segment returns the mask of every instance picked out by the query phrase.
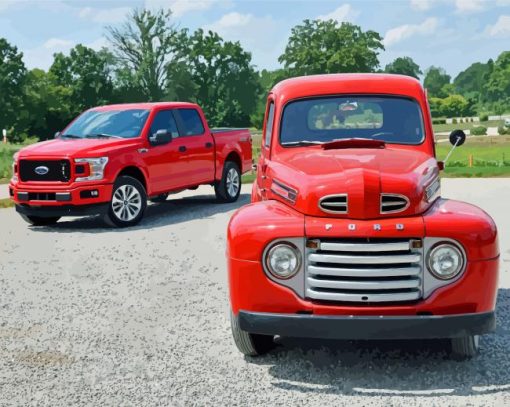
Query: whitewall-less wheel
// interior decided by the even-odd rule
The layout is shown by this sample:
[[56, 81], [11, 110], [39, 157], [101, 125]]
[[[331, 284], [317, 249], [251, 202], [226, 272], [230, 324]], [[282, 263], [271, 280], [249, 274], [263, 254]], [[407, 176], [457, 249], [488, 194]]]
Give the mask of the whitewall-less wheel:
[[121, 176], [116, 181], [113, 188], [112, 197], [106, 217], [107, 223], [112, 224], [118, 227], [124, 227], [136, 225], [142, 219], [147, 203], [147, 199], [145, 190], [142, 184], [134, 178], [127, 176]]
[[241, 173], [238, 165], [231, 161], [227, 161], [224, 166], [222, 179], [215, 184], [215, 189], [216, 195], [218, 200], [222, 202], [233, 202], [237, 200], [240, 194], [241, 186]]

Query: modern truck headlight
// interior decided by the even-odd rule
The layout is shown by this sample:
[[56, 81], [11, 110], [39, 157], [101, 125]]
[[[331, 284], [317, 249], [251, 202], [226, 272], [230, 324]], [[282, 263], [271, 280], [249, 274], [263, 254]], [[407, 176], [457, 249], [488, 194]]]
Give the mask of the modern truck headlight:
[[97, 158], [79, 158], [74, 160], [76, 164], [84, 164], [89, 166], [89, 175], [81, 177], [76, 177], [76, 181], [88, 181], [99, 180], [103, 179], [104, 175], [104, 170], [106, 165], [108, 161], [108, 157], [101, 157]]
[[464, 265], [464, 256], [460, 249], [455, 245], [448, 243], [440, 243], [432, 248], [427, 255], [427, 265], [430, 272], [437, 278], [443, 280], [448, 280], [454, 278], [461, 272]]
[[17, 171], [18, 173], [18, 153], [15, 153], [13, 156], [12, 169], [12, 182], [17, 182], [18, 180]]
[[282, 279], [288, 279], [295, 275], [299, 269], [301, 261], [301, 255], [297, 247], [290, 243], [286, 242], [282, 242], [274, 245], [267, 253], [265, 261], [266, 267], [271, 274], [277, 278]]

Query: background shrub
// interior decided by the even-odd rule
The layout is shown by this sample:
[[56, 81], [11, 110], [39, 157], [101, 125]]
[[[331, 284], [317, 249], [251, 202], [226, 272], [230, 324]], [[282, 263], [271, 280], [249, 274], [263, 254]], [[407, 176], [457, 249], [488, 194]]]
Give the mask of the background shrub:
[[483, 126], [476, 126], [471, 129], [470, 134], [473, 135], [477, 136], [482, 135], [486, 135], [487, 133], [487, 128]]
[[510, 135], [510, 127], [506, 127], [502, 125], [501, 124], [498, 128], [498, 134], [501, 135]]

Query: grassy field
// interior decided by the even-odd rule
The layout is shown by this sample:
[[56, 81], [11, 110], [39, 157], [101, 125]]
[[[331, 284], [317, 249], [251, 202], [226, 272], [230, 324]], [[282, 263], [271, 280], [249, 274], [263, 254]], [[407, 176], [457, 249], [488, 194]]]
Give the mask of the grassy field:
[[465, 130], [470, 129], [474, 127], [480, 126], [489, 127], [498, 127], [504, 124], [504, 120], [498, 120], [496, 121], [488, 121], [476, 123], [469, 123], [447, 124], [437, 124], [433, 126], [435, 132], [450, 132], [456, 129], [460, 129]]

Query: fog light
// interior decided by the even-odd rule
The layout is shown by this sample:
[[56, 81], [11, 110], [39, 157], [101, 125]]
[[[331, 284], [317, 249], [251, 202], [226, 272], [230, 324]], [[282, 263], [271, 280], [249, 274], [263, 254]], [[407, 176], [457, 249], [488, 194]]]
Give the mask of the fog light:
[[448, 243], [442, 243], [433, 247], [429, 252], [427, 258], [427, 265], [430, 272], [437, 278], [443, 280], [448, 280], [457, 276], [461, 271], [464, 265], [464, 258], [460, 249], [452, 244]]
[[287, 279], [292, 277], [298, 272], [301, 262], [301, 255], [297, 247], [290, 243], [278, 243], [271, 248], [267, 253], [265, 261], [267, 269], [271, 274], [280, 279]]

